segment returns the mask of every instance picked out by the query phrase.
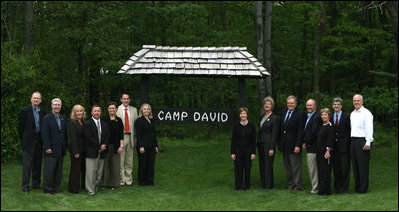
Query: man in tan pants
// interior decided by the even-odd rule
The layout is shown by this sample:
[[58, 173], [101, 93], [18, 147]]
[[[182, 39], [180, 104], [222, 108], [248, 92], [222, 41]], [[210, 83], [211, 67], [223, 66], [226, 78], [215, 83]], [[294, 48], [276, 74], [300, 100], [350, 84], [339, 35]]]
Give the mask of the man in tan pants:
[[124, 149], [121, 153], [120, 158], [120, 175], [121, 179], [120, 184], [121, 186], [126, 185], [131, 186], [133, 181], [132, 175], [133, 165], [133, 157], [134, 149], [136, 141], [135, 136], [134, 123], [137, 118], [137, 110], [135, 107], [129, 106], [131, 100], [129, 94], [123, 93], [121, 99], [121, 104], [118, 108], [116, 115], [121, 118], [124, 126], [124, 139], [123, 143], [124, 145]]

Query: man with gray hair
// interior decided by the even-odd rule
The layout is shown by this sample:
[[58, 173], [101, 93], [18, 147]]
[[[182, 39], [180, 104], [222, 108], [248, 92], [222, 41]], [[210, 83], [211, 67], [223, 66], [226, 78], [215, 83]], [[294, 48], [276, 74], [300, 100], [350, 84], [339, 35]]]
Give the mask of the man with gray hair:
[[356, 109], [350, 114], [351, 130], [351, 156], [352, 162], [355, 181], [355, 192], [360, 194], [367, 193], [369, 184], [369, 170], [370, 154], [371, 144], [373, 141], [373, 116], [371, 112], [363, 106], [363, 97], [359, 94], [355, 94], [353, 97], [353, 105]]
[[302, 182], [302, 152], [301, 154], [303, 132], [305, 121], [305, 113], [301, 109], [297, 108], [297, 102], [296, 97], [291, 95], [292, 96], [287, 97], [287, 108], [282, 111], [280, 120], [281, 120], [279, 149], [283, 154], [284, 165], [285, 167], [288, 186], [289, 190], [299, 191], [303, 191]]
[[336, 97], [333, 101], [332, 106], [335, 112], [330, 115], [330, 121], [334, 127], [334, 136], [333, 151], [331, 151], [332, 164], [333, 168], [334, 176], [334, 184], [335, 192], [343, 194], [348, 192], [349, 183], [350, 177], [350, 135], [351, 131], [350, 120], [350, 115], [342, 111], [343, 101], [340, 97]]
[[26, 193], [30, 192], [29, 182], [31, 171], [32, 173], [32, 189], [39, 189], [41, 181], [42, 148], [42, 140], [40, 134], [41, 130], [40, 125], [45, 114], [45, 111], [39, 106], [42, 101], [41, 93], [36, 91], [32, 94], [31, 99], [32, 104], [26, 107], [21, 111], [19, 115], [18, 132], [21, 140], [22, 152], [22, 190]]
[[41, 136], [43, 140], [43, 147], [45, 151], [44, 161], [43, 176], [44, 193], [52, 194], [61, 192], [60, 187], [62, 177], [63, 165], [63, 157], [66, 153], [67, 139], [66, 118], [62, 115], [60, 113], [62, 102], [59, 98], [54, 98], [51, 103], [52, 112], [48, 114], [43, 117], [43, 121], [41, 127], [42, 131]]

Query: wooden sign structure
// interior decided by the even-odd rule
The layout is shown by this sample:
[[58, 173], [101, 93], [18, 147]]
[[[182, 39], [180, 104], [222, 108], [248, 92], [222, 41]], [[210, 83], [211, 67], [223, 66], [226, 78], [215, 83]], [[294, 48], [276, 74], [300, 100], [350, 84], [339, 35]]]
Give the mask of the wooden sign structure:
[[189, 109], [182, 109], [178, 108], [168, 109], [163, 109], [153, 108], [152, 110], [153, 114], [153, 118], [158, 122], [164, 122], [168, 123], [172, 122], [181, 123], [199, 123], [220, 124], [232, 124], [236, 118], [234, 110], [219, 110]]
[[[238, 79], [238, 96], [237, 107], [245, 106], [245, 78], [261, 78], [265, 75], [271, 75], [252, 54], [248, 53], [246, 47], [177, 47], [149, 45], [143, 45], [143, 49], [135, 53], [121, 68], [118, 74], [130, 74], [141, 75], [141, 103], [149, 102], [148, 92], [149, 88], [149, 76], [157, 74], [185, 76], [227, 77], [233, 77]], [[204, 122], [211, 123], [223, 123], [221, 116], [215, 117], [212, 112], [216, 113], [218, 110], [209, 110], [199, 109], [196, 114], [194, 109], [162, 109], [156, 112], [161, 112], [161, 114], [157, 113], [162, 120], [159, 121], [177, 122], [186, 123], [180, 119], [187, 115], [184, 119], [192, 123]], [[232, 111], [219, 111], [219, 115], [223, 113], [228, 114]], [[198, 113], [204, 116], [198, 119]], [[169, 112], [171, 121], [166, 116]], [[173, 114], [174, 114], [177, 120], [173, 120]], [[219, 121], [214, 122], [217, 117]], [[178, 115], [180, 120], [177, 119]]]

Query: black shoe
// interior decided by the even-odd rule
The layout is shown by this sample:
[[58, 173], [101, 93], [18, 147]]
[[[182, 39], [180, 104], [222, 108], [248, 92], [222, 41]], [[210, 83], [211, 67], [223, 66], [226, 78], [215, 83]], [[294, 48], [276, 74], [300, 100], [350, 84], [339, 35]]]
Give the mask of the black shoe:
[[296, 191], [303, 191], [303, 188], [296, 186], [296, 188], [295, 186], [293, 190]]

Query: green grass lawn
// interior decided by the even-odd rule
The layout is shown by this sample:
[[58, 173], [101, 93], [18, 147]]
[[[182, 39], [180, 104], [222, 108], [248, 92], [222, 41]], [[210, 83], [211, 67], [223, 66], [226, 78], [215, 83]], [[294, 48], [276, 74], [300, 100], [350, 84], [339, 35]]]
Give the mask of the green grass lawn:
[[[70, 166], [69, 155], [65, 156], [63, 177], [61, 187], [62, 193], [54, 195], [45, 195], [42, 190], [33, 190], [28, 194], [24, 194], [21, 189], [21, 178], [22, 174], [20, 162], [1, 164], [1, 210], [96, 210], [100, 211], [117, 210], [249, 210], [289, 211], [294, 210], [314, 211], [327, 210], [356, 210], [360, 211], [373, 210], [398, 210], [398, 148], [379, 148], [372, 151], [371, 155], [369, 192], [365, 194], [354, 194], [353, 179], [352, 173], [349, 194], [340, 195], [320, 196], [309, 193], [310, 185], [306, 164], [305, 154], [303, 154], [303, 184], [305, 191], [300, 192], [288, 190], [282, 159], [282, 155], [278, 152], [275, 159], [274, 168], [275, 189], [269, 190], [261, 189], [258, 164], [258, 158], [252, 164], [251, 189], [246, 191], [234, 191], [234, 184], [233, 163], [230, 157], [230, 148], [229, 135], [220, 135], [209, 141], [200, 139], [175, 140], [164, 138], [159, 138], [159, 144], [165, 148], [164, 152], [158, 154], [156, 158], [155, 177], [155, 187], [139, 187], [135, 181], [133, 187], [122, 187], [112, 191], [108, 189], [99, 191], [96, 196], [90, 196], [83, 189], [80, 194], [72, 194], [68, 192], [68, 179]], [[137, 179], [137, 158], [135, 154], [134, 161], [134, 180]]]

